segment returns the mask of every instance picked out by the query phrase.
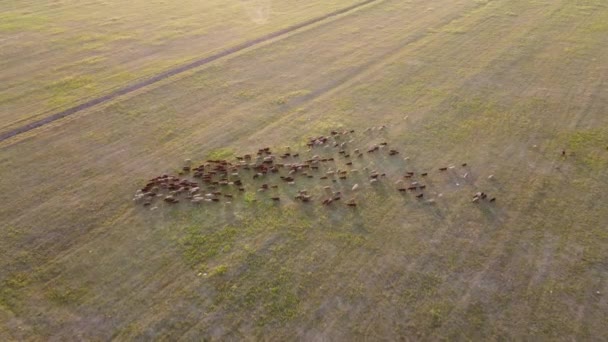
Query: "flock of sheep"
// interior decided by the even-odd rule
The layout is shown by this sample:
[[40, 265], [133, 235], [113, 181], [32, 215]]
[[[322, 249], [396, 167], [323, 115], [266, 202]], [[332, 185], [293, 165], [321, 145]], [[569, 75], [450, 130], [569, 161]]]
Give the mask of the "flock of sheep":
[[[411, 194], [419, 200], [429, 204], [435, 204], [435, 198], [424, 198], [427, 185], [424, 181], [429, 175], [429, 171], [421, 172], [400, 169], [397, 181], [390, 181], [396, 176], [373, 168], [383, 164], [399, 164], [399, 151], [388, 146], [387, 142], [378, 142], [364, 149], [352, 147], [354, 130], [338, 131], [334, 130], [328, 135], [311, 138], [306, 142], [307, 150], [304, 154], [292, 151], [290, 147], [285, 147], [283, 153], [275, 153], [268, 147], [261, 148], [254, 154], [245, 154], [231, 159], [208, 160], [194, 168], [190, 160], [186, 160], [180, 172], [175, 176], [165, 174], [149, 180], [145, 186], [137, 191], [134, 198], [135, 202], [156, 210], [158, 202], [164, 202], [172, 206], [183, 201], [198, 205], [222, 202], [228, 205], [248, 194], [247, 201], [267, 200], [277, 203], [289, 201], [304, 203], [317, 203], [331, 208], [342, 202], [348, 207], [356, 208], [358, 204], [356, 193], [363, 187], [377, 187], [392, 184], [396, 191], [405, 195]], [[473, 197], [472, 202], [477, 203], [481, 201], [495, 202], [496, 198], [479, 191]], [[456, 167], [455, 166], [447, 166], [436, 169], [440, 174]], [[382, 131], [386, 126], [380, 126], [365, 131]], [[460, 167], [466, 169], [468, 164], [462, 163]], [[462, 176], [467, 178], [468, 172]]]

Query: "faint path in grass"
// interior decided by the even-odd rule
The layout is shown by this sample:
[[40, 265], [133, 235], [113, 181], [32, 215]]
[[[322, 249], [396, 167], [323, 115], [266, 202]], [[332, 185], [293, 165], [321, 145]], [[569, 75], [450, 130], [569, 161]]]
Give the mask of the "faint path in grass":
[[94, 98], [78, 105], [25, 125], [0, 134], [0, 142], [20, 134], [27, 132], [63, 118], [98, 105], [115, 99], [166, 79], [212, 62], [239, 52], [246, 49], [269, 41], [273, 39], [279, 38], [292, 32], [352, 11], [369, 4], [382, 1], [383, 0], [365, 0], [355, 4], [303, 22], [265, 35], [253, 40], [247, 41], [207, 57], [201, 58], [183, 65], [175, 67], [150, 78], [134, 83], [102, 96]]

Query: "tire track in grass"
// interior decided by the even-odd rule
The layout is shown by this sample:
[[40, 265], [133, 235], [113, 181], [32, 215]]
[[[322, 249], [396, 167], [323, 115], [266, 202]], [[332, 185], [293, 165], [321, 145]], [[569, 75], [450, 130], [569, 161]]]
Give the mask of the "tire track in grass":
[[286, 35], [295, 31], [355, 10], [359, 8], [383, 0], [365, 0], [355, 4], [329, 13], [322, 16], [311, 19], [262, 36], [256, 39], [250, 40], [209, 56], [201, 58], [183, 65], [174, 67], [155, 76], [131, 84], [102, 96], [97, 97], [75, 106], [25, 125], [0, 134], [0, 142], [4, 141], [18, 135], [43, 126], [66, 117], [136, 91], [169, 78], [183, 73], [225, 57], [235, 54], [244, 50], [269, 41]]

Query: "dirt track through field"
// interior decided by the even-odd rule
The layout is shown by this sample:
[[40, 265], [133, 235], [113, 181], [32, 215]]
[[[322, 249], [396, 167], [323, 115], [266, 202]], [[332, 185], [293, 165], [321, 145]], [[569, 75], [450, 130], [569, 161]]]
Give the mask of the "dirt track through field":
[[23, 126], [8, 131], [0, 134], [0, 142], [4, 141], [10, 138], [37, 128], [95, 106], [115, 99], [171, 77], [188, 71], [236, 53], [246, 49], [280, 37], [295, 31], [345, 13], [352, 11], [361, 7], [381, 0], [365, 0], [355, 4], [303, 22], [265, 35], [256, 39], [245, 42], [219, 52], [210, 56], [204, 57], [180, 66], [177, 66], [150, 78], [140, 81], [134, 83], [102, 96], [94, 98], [88, 101]]

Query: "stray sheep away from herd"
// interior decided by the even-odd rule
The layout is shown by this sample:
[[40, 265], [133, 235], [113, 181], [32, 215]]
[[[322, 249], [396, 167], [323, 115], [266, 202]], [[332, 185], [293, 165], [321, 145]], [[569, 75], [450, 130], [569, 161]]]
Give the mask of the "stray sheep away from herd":
[[[181, 202], [188, 202], [194, 205], [217, 205], [221, 202], [228, 206], [239, 200], [248, 202], [265, 201], [278, 204], [290, 202], [309, 204], [316, 203], [330, 208], [342, 204], [355, 210], [365, 196], [358, 194], [365, 188], [393, 187], [395, 192], [405, 196], [413, 196], [418, 201], [432, 205], [444, 194], [430, 190], [428, 180], [435, 174], [449, 175], [457, 180], [453, 184], [459, 186], [459, 180], [466, 181], [471, 172], [466, 162], [419, 172], [407, 167], [411, 158], [403, 158], [398, 150], [383, 141], [370, 144], [365, 149], [355, 148], [355, 143], [359, 140], [354, 130], [334, 130], [328, 135], [308, 139], [306, 152], [299, 153], [286, 146], [283, 153], [275, 153], [268, 147], [261, 148], [254, 154], [244, 154], [231, 159], [208, 160], [193, 168], [191, 160], [186, 160], [180, 172], [176, 175], [164, 174], [149, 180], [143, 188], [137, 190], [133, 201], [153, 210], [158, 208], [158, 204], [175, 205]], [[478, 203], [483, 202], [492, 203], [497, 200], [483, 192], [471, 193], [471, 202]], [[386, 125], [366, 129], [363, 135], [371, 140], [380, 140], [381, 136], [372, 136], [386, 130]], [[494, 175], [488, 175], [488, 179], [493, 179]]]

